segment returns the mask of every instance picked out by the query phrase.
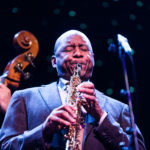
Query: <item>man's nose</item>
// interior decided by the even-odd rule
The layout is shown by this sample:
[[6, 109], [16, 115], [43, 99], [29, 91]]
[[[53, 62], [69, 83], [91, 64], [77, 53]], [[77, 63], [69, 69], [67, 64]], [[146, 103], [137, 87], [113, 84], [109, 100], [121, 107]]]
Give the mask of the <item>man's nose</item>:
[[83, 57], [82, 51], [81, 51], [79, 47], [75, 47], [75, 50], [73, 54], [73, 57], [79, 58]]

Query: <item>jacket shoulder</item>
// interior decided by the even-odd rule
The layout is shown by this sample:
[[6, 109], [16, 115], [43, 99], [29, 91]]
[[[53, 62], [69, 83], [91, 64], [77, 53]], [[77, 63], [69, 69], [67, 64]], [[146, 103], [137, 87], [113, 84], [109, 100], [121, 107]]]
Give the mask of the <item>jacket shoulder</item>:
[[48, 84], [35, 87], [28, 88], [15, 91], [14, 94], [16, 95], [17, 94], [21, 95], [19, 94], [23, 95], [21, 94], [25, 95], [23, 94], [34, 93], [36, 92], [40, 89], [50, 88], [54, 88], [54, 85], [55, 87], [57, 83], [55, 82], [51, 82], [53, 83]]

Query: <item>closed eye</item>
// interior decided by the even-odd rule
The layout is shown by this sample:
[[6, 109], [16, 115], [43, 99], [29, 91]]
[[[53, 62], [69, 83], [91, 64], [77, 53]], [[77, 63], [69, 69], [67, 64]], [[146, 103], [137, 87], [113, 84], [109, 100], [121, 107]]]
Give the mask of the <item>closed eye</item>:
[[65, 47], [64, 51], [66, 52], [70, 52], [74, 50], [75, 48], [75, 46], [69, 46]]
[[79, 46], [80, 50], [85, 51], [89, 51], [89, 48], [85, 45], [81, 45]]

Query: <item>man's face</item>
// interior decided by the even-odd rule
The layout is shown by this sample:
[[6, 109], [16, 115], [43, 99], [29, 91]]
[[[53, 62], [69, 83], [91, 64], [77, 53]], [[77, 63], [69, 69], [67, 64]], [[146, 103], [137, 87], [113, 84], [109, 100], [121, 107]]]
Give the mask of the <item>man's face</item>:
[[76, 34], [67, 37], [62, 40], [58, 46], [58, 47], [55, 54], [55, 59], [57, 72], [59, 77], [62, 77], [68, 80], [70, 80], [70, 77], [73, 73], [77, 63], [81, 64], [82, 68], [80, 74], [80, 78], [83, 80], [88, 80], [92, 75], [93, 68], [94, 64], [94, 60], [93, 51], [91, 50], [88, 42], [81, 37], [83, 36], [77, 35]]

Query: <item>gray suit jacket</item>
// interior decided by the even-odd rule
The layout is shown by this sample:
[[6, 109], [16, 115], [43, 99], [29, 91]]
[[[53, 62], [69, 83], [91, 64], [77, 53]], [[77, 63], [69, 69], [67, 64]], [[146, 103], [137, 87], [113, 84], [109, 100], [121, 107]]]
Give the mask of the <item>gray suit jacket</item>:
[[[32, 150], [45, 149], [45, 143], [43, 142], [42, 131], [42, 124], [53, 109], [58, 107], [62, 105], [56, 82], [45, 86], [38, 87], [17, 91], [14, 93], [10, 102], [9, 107], [4, 120], [1, 131], [1, 135], [0, 139], [1, 149], [26, 150]], [[85, 128], [85, 133], [83, 143], [83, 150], [109, 150], [113, 149], [115, 150], [120, 149], [119, 144], [122, 141], [124, 141], [126, 146], [128, 146], [130, 142], [130, 136], [125, 132], [127, 127], [129, 126], [130, 118], [129, 120], [128, 106], [118, 101], [106, 96], [100, 92], [96, 90], [96, 94], [98, 98], [101, 108], [107, 112], [108, 114], [100, 126], [96, 124], [94, 118], [88, 114], [86, 120], [87, 124]], [[63, 150], [65, 145], [64, 134], [62, 130], [61, 132], [54, 134], [52, 139], [50, 143], [50, 149], [54, 149]], [[137, 127], [139, 145], [141, 150], [145, 150], [144, 142], [143, 138], [138, 128]]]

